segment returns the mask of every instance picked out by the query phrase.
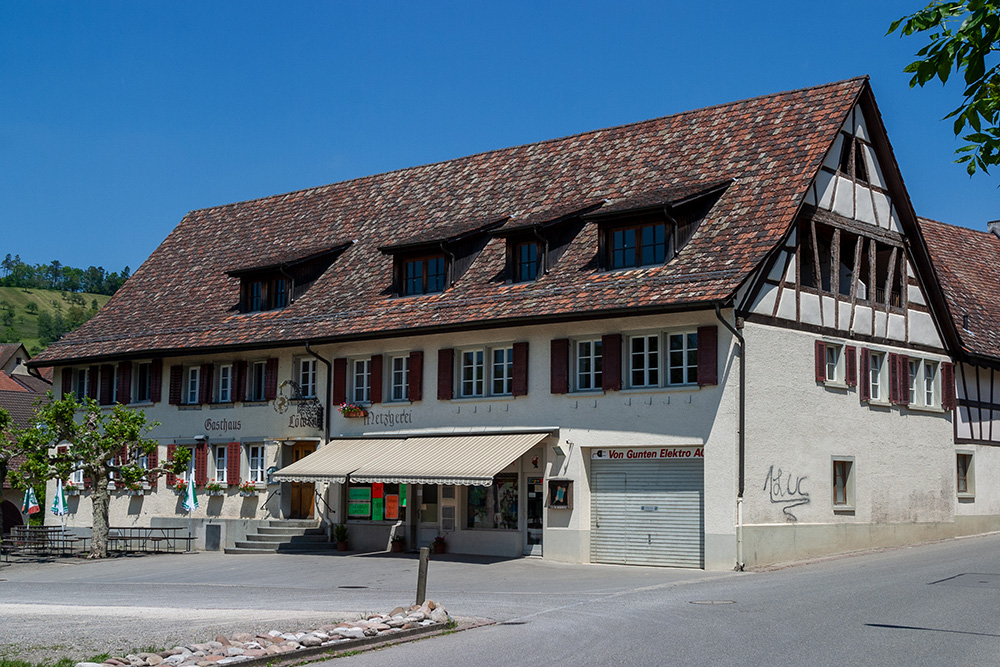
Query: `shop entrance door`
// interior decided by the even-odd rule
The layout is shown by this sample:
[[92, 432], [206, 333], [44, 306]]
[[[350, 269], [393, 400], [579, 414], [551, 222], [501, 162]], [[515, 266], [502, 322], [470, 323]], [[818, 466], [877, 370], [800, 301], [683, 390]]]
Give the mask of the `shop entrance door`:
[[[289, 519], [312, 519], [314, 515], [314, 482], [290, 482], [291, 492]], [[299, 442], [292, 445], [292, 462], [296, 462], [315, 451], [316, 443]]]
[[523, 554], [541, 556], [542, 552], [543, 517], [544, 495], [542, 477], [534, 477], [528, 476], [527, 481], [526, 530]]

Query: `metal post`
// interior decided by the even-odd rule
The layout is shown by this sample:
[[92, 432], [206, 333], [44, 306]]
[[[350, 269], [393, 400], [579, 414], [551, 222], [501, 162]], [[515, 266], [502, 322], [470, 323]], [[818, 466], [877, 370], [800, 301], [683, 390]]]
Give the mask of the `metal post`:
[[426, 581], [430, 547], [421, 547], [419, 553], [419, 561], [417, 587], [416, 600], [416, 605], [422, 605], [426, 598]]

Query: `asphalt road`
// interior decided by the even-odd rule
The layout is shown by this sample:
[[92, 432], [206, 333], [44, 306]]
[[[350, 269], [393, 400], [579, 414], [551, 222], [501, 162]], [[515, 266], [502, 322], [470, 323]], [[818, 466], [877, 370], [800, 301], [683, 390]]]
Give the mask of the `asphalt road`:
[[[732, 573], [549, 563], [535, 559], [494, 561], [446, 556], [430, 562], [428, 597], [444, 604], [454, 616], [494, 618], [498, 624], [339, 659], [336, 665], [537, 665], [541, 663], [631, 665], [1000, 665], [1000, 534], [813, 562], [770, 572]], [[198, 553], [90, 562], [19, 564], [0, 569], [0, 655], [38, 658], [65, 655], [81, 658], [110, 649], [157, 647], [206, 639], [218, 632], [326, 622], [353, 612], [384, 611], [412, 600], [417, 566], [415, 557], [373, 556], [232, 556]]]

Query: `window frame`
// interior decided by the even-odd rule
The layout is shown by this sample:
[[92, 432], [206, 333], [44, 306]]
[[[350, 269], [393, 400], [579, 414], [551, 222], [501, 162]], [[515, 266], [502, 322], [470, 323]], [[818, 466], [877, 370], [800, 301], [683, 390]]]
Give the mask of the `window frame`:
[[200, 402], [201, 376], [201, 370], [200, 366], [190, 366], [185, 368], [184, 373], [183, 405], [198, 405]]
[[214, 474], [212, 481], [224, 484], [228, 484], [227, 478], [228, 476], [228, 444], [219, 444], [213, 446], [212, 460], [214, 467]]
[[959, 500], [971, 500], [975, 498], [975, 456], [972, 450], [961, 449], [956, 451], [956, 495]]
[[[502, 514], [499, 507], [490, 508], [488, 496], [484, 498], [485, 502], [483, 511], [484, 521], [477, 526], [472, 505], [472, 494], [478, 494], [484, 492], [488, 495], [496, 486], [513, 484], [513, 497], [518, 500], [521, 489], [521, 481], [517, 473], [502, 472], [495, 475], [493, 483], [488, 486], [463, 486], [462, 508], [463, 512], [463, 530], [470, 531], [519, 531], [519, 511], [513, 514], [513, 522], [507, 521], [508, 524], [513, 523], [513, 527], [507, 526], [486, 525], [493, 522], [497, 516]], [[515, 499], [515, 507], [520, 510], [519, 503]]]
[[258, 403], [266, 401], [266, 360], [256, 360], [248, 362], [247, 380], [249, 384], [249, 389], [246, 393], [246, 402], [254, 402]]
[[298, 360], [298, 382], [300, 397], [304, 399], [309, 399], [316, 398], [317, 394], [317, 359], [309, 357], [303, 357]]
[[[573, 391], [578, 392], [590, 392], [603, 391], [603, 339], [599, 336], [572, 340], [573, 350], [572, 354], [573, 368]], [[581, 352], [581, 346], [589, 345], [589, 351], [585, 354]], [[588, 387], [580, 380], [586, 376]], [[584, 370], [584, 360], [588, 368]]]
[[[257, 484], [266, 484], [267, 479], [266, 472], [267, 465], [266, 452], [266, 445], [262, 444], [246, 444], [247, 458], [247, 480]], [[255, 468], [255, 461], [254, 450], [259, 450], [259, 458], [260, 468]]]
[[[662, 221], [639, 222], [609, 226], [606, 232], [607, 254], [607, 265], [610, 270], [622, 270], [662, 265], [666, 262], [669, 255], [670, 239], [670, 230], [667, 221]], [[647, 246], [653, 248], [653, 256], [650, 261], [646, 261], [645, 255]], [[653, 230], [651, 242], [644, 238], [644, 232], [647, 228]], [[633, 244], [630, 249], [625, 238], [630, 231], [632, 234]], [[662, 240], [657, 242], [656, 235], [656, 229], [662, 229]], [[628, 263], [626, 255], [628, 251], [632, 253], [632, 261]], [[617, 242], [621, 234], [621, 244]]]
[[[869, 370], [868, 377], [864, 380], [868, 382], [869, 390], [869, 403], [879, 405], [889, 405], [889, 396], [884, 394], [889, 394], [883, 389], [888, 389], [888, 365], [886, 362], [889, 354], [881, 350], [869, 349]], [[878, 361], [877, 365], [875, 362], [876, 358]]]
[[390, 389], [388, 402], [405, 402], [409, 400], [409, 366], [410, 358], [408, 354], [401, 355], [393, 355], [389, 357], [388, 371], [389, 373], [389, 385]]
[[[513, 266], [513, 275], [512, 279], [514, 283], [531, 282], [537, 280], [539, 275], [543, 272], [543, 257], [544, 251], [541, 246], [537, 241], [522, 241], [513, 244], [512, 260]], [[522, 251], [528, 249], [529, 247], [534, 249], [534, 256], [526, 262], [522, 255]], [[530, 275], [526, 275], [525, 268], [531, 266]]]
[[[832, 488], [831, 501], [834, 513], [854, 513], [856, 501], [855, 479], [856, 473], [855, 456], [832, 456], [831, 461], [831, 467], [832, 475], [831, 480]], [[839, 502], [838, 497], [842, 495], [843, 500]]]
[[[627, 336], [627, 354], [626, 367], [627, 387], [631, 389], [644, 389], [660, 387], [662, 382], [662, 335], [659, 333], [643, 334], [631, 334]], [[635, 348], [638, 341], [644, 341], [643, 349], [637, 352]], [[637, 354], [643, 364], [636, 366]], [[641, 381], [636, 381], [636, 373], [641, 374]], [[650, 342], [655, 342], [655, 350], [651, 347]]]
[[[444, 253], [436, 253], [420, 256], [400, 258], [399, 293], [402, 296], [416, 296], [444, 292], [448, 287], [448, 261]], [[409, 273], [409, 266], [420, 266], [421, 271], [420, 275], [411, 277]], [[440, 262], [440, 273], [430, 273], [431, 262]], [[411, 289], [419, 279], [420, 284], [419, 289]], [[431, 275], [435, 276], [435, 284], [431, 284]], [[431, 289], [437, 286], [440, 282], [440, 289]]]
[[[371, 357], [364, 358], [355, 358], [350, 360], [350, 393], [352, 398], [352, 402], [359, 405], [371, 403], [371, 390], [372, 386], [371, 377]], [[359, 383], [359, 366], [363, 367], [360, 377], [363, 382]]]
[[73, 395], [77, 401], [83, 401], [88, 395], [91, 380], [90, 375], [89, 368], [80, 368], [75, 370], [73, 389]]
[[132, 403], [137, 404], [142, 404], [151, 403], [152, 391], [152, 361], [146, 361], [133, 363], [133, 372], [135, 379], [133, 383], [133, 390]]
[[216, 402], [223, 404], [234, 402], [233, 380], [235, 376], [233, 363], [220, 363], [217, 367], [216, 378]]
[[[459, 399], [472, 399], [513, 397], [513, 380], [514, 376], [513, 363], [513, 343], [501, 343], [493, 345], [459, 348], [456, 355], [458, 392], [456, 392]], [[498, 352], [503, 353], [506, 359], [498, 366], [496, 356]], [[498, 367], [502, 367], [505, 373], [503, 377], [496, 375]], [[467, 369], [473, 372], [467, 379], [466, 374]], [[497, 380], [501, 383], [499, 392], [496, 385]], [[467, 363], [468, 355], [472, 358], [471, 363]]]

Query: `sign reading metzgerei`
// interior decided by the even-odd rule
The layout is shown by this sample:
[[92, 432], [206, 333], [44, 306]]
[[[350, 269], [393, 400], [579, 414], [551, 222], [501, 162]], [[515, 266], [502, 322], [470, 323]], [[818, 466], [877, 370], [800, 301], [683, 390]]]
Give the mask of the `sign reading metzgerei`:
[[704, 458], [703, 448], [669, 447], [665, 448], [626, 448], [596, 449], [592, 450], [591, 459], [596, 460], [609, 460], [613, 461], [624, 460], [644, 460]]

